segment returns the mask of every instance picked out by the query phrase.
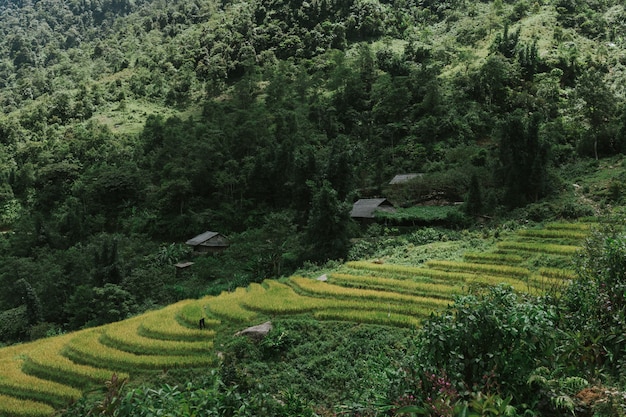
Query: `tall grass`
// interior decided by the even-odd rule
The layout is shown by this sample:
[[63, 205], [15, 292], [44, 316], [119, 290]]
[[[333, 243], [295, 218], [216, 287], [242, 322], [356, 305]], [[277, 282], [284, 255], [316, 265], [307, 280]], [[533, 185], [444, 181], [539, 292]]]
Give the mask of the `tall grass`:
[[353, 269], [365, 271], [379, 275], [387, 276], [400, 276], [408, 278], [420, 278], [418, 277], [430, 278], [445, 281], [452, 281], [463, 282], [473, 277], [473, 274], [461, 273], [449, 273], [444, 271], [411, 266], [392, 264], [380, 264], [363, 261], [353, 261], [346, 263], [346, 266]]
[[213, 298], [206, 303], [206, 310], [218, 317], [238, 322], [249, 322], [254, 320], [257, 314], [244, 308], [241, 305], [241, 301], [247, 297], [248, 289], [239, 287], [233, 292], [223, 292], [217, 297]]
[[396, 279], [363, 275], [355, 275], [336, 273], [330, 275], [330, 281], [339, 285], [351, 287], [375, 289], [385, 291], [391, 291], [416, 295], [450, 299], [454, 296], [461, 293], [461, 286], [450, 285], [406, 279]]
[[540, 268], [538, 272], [540, 276], [550, 278], [561, 280], [575, 280], [578, 276], [576, 272], [572, 270], [567, 269], [555, 268], [549, 268], [543, 267], [545, 268]]
[[551, 293], [558, 294], [564, 288], [566, 284], [564, 280], [557, 278], [553, 278], [544, 276], [537, 274], [533, 274], [529, 279], [529, 285], [533, 288], [537, 289], [540, 294]]
[[298, 314], [303, 313], [307, 314], [338, 310], [351, 310], [382, 311], [417, 317], [424, 317], [436, 310], [450, 304], [444, 300], [437, 300], [433, 299], [433, 303], [426, 305], [405, 302], [399, 303], [384, 300], [332, 298], [325, 296], [323, 298], [313, 297], [298, 294], [288, 285], [269, 280], [264, 283], [268, 287], [263, 299], [254, 297], [244, 300], [244, 305], [248, 308], [268, 314]]
[[493, 253], [480, 253], [468, 252], [464, 254], [464, 259], [470, 262], [482, 263], [495, 264], [509, 264], [514, 265], [523, 262], [524, 258], [521, 256], [513, 254]]
[[141, 336], [157, 339], [179, 341], [202, 341], [214, 336], [214, 332], [210, 330], [201, 330], [197, 328], [192, 328], [180, 324], [176, 317], [178, 310], [186, 304], [180, 302], [160, 310], [147, 313], [142, 316], [144, 317], [136, 332]]
[[82, 396], [81, 391], [72, 387], [52, 381], [35, 377], [27, 374], [22, 371], [22, 365], [24, 361], [24, 356], [19, 357], [0, 359], [0, 394], [8, 395], [20, 398], [32, 400], [49, 404], [55, 407], [60, 407], [74, 401]]
[[501, 249], [535, 253], [543, 253], [553, 255], [559, 255], [570, 256], [576, 254], [581, 248], [580, 246], [552, 244], [548, 243], [528, 242], [504, 241], [497, 244], [497, 248]]
[[592, 229], [592, 224], [588, 223], [575, 223], [555, 222], [545, 224], [545, 228], [549, 230], [567, 230], [583, 232], [588, 232]]
[[[136, 318], [127, 320], [108, 326], [106, 330], [101, 336], [100, 342], [105, 345], [123, 351], [141, 355], [183, 355], [206, 354], [212, 350], [213, 344], [211, 340], [197, 341], [181, 341], [163, 340], [145, 337], [138, 334], [138, 328], [143, 318], [141, 316]], [[216, 333], [207, 329], [207, 339]]]
[[[41, 378], [72, 386], [76, 388], [83, 389], [87, 386], [96, 384], [100, 385], [111, 378], [114, 371], [100, 368], [77, 364], [73, 362], [61, 354], [61, 352], [72, 335], [66, 335], [43, 339], [33, 343], [32, 347], [27, 353], [27, 357], [23, 364], [22, 369], [25, 373]], [[123, 378], [129, 377], [127, 373], [117, 374]]]
[[213, 297], [206, 297], [199, 300], [186, 300], [177, 313], [176, 317], [185, 324], [194, 328], [198, 326], [200, 319], [205, 318], [205, 326], [209, 328], [217, 327], [221, 322], [218, 320], [206, 317], [205, 305], [213, 299]]
[[47, 404], [30, 400], [21, 399], [11, 396], [0, 394], [0, 416], [21, 417], [48, 417], [54, 414], [55, 410], [54, 408]]
[[317, 296], [340, 298], [346, 298], [362, 300], [385, 301], [397, 303], [412, 303], [433, 308], [445, 307], [450, 302], [438, 298], [417, 296], [409, 295], [393, 292], [364, 289], [348, 288], [318, 281], [302, 277], [292, 277], [290, 281], [296, 288], [308, 294], [313, 294]]
[[215, 361], [213, 355], [139, 355], [119, 350], [102, 344], [99, 340], [102, 334], [109, 325], [103, 327], [80, 332], [71, 339], [66, 346], [64, 354], [72, 360], [76, 362], [97, 367], [102, 366], [131, 373], [142, 370], [164, 370], [174, 368], [193, 368], [213, 365]]
[[413, 278], [424, 277], [451, 285], [469, 284], [474, 282], [486, 285], [496, 285], [502, 283], [510, 283], [517, 291], [524, 291], [525, 282], [518, 279], [508, 277], [498, 276], [478, 275], [474, 273], [464, 272], [447, 271], [439, 269], [435, 269], [386, 264], [377, 264], [358, 261], [360, 262], [348, 262], [350, 267], [357, 268], [385, 275], [387, 271], [395, 275], [403, 274], [404, 276]]
[[476, 274], [487, 274], [499, 276], [522, 278], [526, 277], [531, 273], [527, 268], [506, 265], [477, 263], [459, 262], [455, 261], [431, 260], [426, 263], [428, 267], [440, 269], [447, 271], [455, 271], [468, 272]]
[[314, 313], [314, 317], [321, 320], [332, 320], [347, 321], [361, 323], [365, 323], [403, 327], [418, 327], [422, 324], [420, 319], [412, 316], [403, 315], [381, 311], [370, 311], [346, 309], [337, 309], [333, 310], [327, 310]]
[[292, 287], [274, 280], [268, 280], [263, 283], [268, 288], [263, 290], [263, 297], [253, 296], [249, 297], [242, 301], [242, 305], [249, 309], [260, 312], [275, 314], [293, 314], [308, 313], [314, 310], [324, 308], [327, 303], [322, 299], [297, 294]]
[[588, 236], [588, 232], [576, 230], [566, 229], [530, 229], [526, 230], [519, 230], [518, 233], [520, 236], [537, 238], [546, 239], [555, 239], [572, 240], [579, 241], [584, 239]]

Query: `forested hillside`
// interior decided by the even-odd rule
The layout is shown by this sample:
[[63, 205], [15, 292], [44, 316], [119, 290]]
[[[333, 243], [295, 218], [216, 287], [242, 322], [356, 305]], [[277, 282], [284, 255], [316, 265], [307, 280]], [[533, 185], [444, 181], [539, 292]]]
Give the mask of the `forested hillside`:
[[[499, 219], [511, 215], [538, 220], [587, 216], [621, 201], [624, 176], [601, 179], [599, 186], [584, 186], [584, 178], [601, 164], [595, 160], [622, 153], [626, 148], [626, 114], [624, 105], [626, 12], [621, 1], [518, 1], [514, 2], [325, 0], [306, 2], [274, 1], [0, 0], [0, 269], [0, 334], [4, 344], [118, 320], [146, 309], [289, 273], [306, 263], [348, 258], [351, 239], [365, 232], [349, 219], [349, 209], [357, 197], [389, 196], [398, 207], [409, 207], [437, 197], [440, 202], [469, 202], [442, 220], [450, 228], [470, 227], [477, 217]], [[232, 247], [218, 257], [198, 258], [190, 273], [177, 278], [173, 264], [190, 258], [184, 241], [209, 229], [230, 238]], [[388, 181], [398, 173], [423, 173], [420, 180], [400, 191], [387, 189]]]

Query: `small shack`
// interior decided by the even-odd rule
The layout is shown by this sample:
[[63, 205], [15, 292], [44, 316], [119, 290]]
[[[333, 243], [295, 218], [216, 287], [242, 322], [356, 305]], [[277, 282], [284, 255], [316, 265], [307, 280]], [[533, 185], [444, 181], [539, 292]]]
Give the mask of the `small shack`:
[[185, 273], [190, 270], [191, 266], [193, 266], [195, 262], [185, 261], [184, 262], [180, 262], [176, 264], [175, 265], [176, 272], [176, 276], [179, 277], [183, 275]]
[[195, 254], [209, 253], [218, 253], [229, 247], [229, 242], [224, 236], [217, 232], [207, 231], [187, 241], [186, 244], [192, 247]]
[[360, 199], [354, 203], [353, 207], [350, 214], [351, 217], [358, 220], [374, 220], [374, 215], [376, 211], [395, 212], [395, 208], [392, 203], [385, 198], [372, 198], [368, 199]]

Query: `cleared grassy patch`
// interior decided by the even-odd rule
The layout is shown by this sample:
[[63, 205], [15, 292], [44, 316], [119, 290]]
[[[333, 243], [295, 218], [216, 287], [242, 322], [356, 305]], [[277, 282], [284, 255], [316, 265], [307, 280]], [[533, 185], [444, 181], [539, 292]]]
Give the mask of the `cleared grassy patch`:
[[356, 275], [333, 273], [330, 277], [331, 282], [339, 285], [360, 288], [366, 288], [387, 291], [392, 291], [424, 296], [429, 296], [450, 299], [455, 295], [461, 293], [461, 287], [452, 285], [447, 285], [436, 283], [415, 281], [406, 279], [405, 280], [363, 275]]
[[[77, 388], [82, 389], [89, 385], [101, 384], [110, 379], [114, 371], [100, 368], [77, 364], [73, 362], [61, 354], [65, 345], [73, 335], [65, 335], [37, 341], [27, 353], [27, 357], [23, 364], [22, 369], [25, 373], [44, 379], [50, 380]], [[123, 378], [127, 378], [128, 374], [118, 372], [118, 375]]]
[[[212, 341], [208, 340], [202, 341], [178, 341], [154, 339], [142, 336], [138, 334], [138, 328], [142, 320], [142, 316], [117, 323], [115, 326], [109, 326], [106, 331], [102, 334], [100, 342], [105, 345], [126, 352], [142, 355], [188, 355], [207, 354], [212, 351], [213, 345]], [[207, 336], [213, 336], [214, 332], [206, 329]]]
[[527, 268], [505, 265], [500, 265], [477, 263], [432, 260], [427, 262], [427, 266], [432, 268], [441, 269], [447, 271], [453, 271], [468, 272], [476, 274], [487, 274], [499, 276], [522, 278], [526, 277], [531, 273]]
[[54, 408], [47, 404], [42, 403], [30, 400], [21, 399], [11, 396], [0, 394], [0, 415], [5, 416], [3, 415], [14, 417], [49, 417], [55, 412]]
[[76, 362], [97, 367], [102, 366], [131, 373], [140, 370], [164, 370], [174, 368], [196, 368], [214, 365], [215, 361], [214, 355], [139, 355], [115, 349], [100, 343], [99, 339], [108, 326], [80, 332], [73, 337], [66, 346], [64, 354], [72, 360]]

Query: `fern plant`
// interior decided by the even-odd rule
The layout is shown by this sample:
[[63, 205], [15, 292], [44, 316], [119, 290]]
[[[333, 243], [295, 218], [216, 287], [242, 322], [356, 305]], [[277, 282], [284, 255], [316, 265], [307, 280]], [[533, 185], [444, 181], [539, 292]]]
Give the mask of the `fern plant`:
[[528, 380], [528, 385], [538, 385], [543, 394], [547, 396], [552, 406], [558, 410], [565, 410], [575, 416], [575, 409], [577, 404], [575, 395], [590, 384], [583, 378], [575, 376], [557, 377], [558, 371], [551, 370], [546, 367], [538, 367], [530, 376]]

